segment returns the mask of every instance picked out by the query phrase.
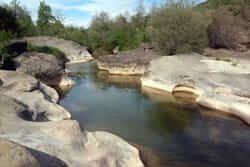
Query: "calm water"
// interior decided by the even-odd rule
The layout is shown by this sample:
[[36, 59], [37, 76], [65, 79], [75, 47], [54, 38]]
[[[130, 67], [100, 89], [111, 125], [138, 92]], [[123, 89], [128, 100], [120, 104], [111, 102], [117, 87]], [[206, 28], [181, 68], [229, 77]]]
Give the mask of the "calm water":
[[60, 103], [71, 112], [72, 118], [78, 120], [82, 128], [85, 128], [90, 131], [108, 131], [120, 136], [130, 142], [142, 145], [152, 150], [158, 154], [161, 159], [164, 166], [171, 162], [179, 162], [185, 166], [220, 167], [250, 167], [250, 127], [244, 125], [241, 121], [224, 116], [214, 112], [201, 109], [193, 109], [172, 103], [173, 99], [157, 92], [141, 91], [137, 78], [123, 77], [112, 77], [102, 72], [97, 72], [94, 63], [90, 64], [76, 64], [69, 67], [73, 72], [84, 72], [85, 78], [74, 78], [76, 84], [62, 99]]

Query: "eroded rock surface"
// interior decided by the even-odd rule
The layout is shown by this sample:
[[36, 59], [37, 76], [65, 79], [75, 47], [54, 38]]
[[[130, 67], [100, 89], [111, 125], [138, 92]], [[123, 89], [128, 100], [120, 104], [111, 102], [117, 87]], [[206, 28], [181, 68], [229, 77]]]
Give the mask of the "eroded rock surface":
[[[0, 71], [0, 80], [2, 84], [0, 87], [0, 148], [1, 146], [1, 139], [8, 142], [13, 143], [16, 150], [20, 148], [25, 154], [16, 156], [17, 167], [25, 167], [30, 165], [45, 167], [132, 167], [144, 167], [139, 157], [139, 151], [120, 138], [105, 132], [93, 132], [81, 131], [78, 122], [70, 119], [70, 114], [63, 108], [57, 104], [58, 98], [55, 94], [55, 90], [41, 83], [31, 76], [22, 73], [5, 71]], [[7, 163], [6, 158], [2, 160], [0, 154], [0, 164]], [[8, 167], [16, 167], [9, 162]], [[13, 156], [17, 155], [7, 148]], [[38, 122], [42, 118], [43, 122]], [[22, 161], [25, 160], [24, 166]], [[7, 160], [9, 155], [8, 153]]]
[[183, 93], [187, 95], [186, 98], [193, 98], [195, 102], [202, 106], [229, 113], [243, 120], [250, 125], [250, 89], [249, 85], [250, 81], [250, 61], [248, 60], [241, 61], [237, 59], [223, 60], [217, 60], [214, 58], [210, 58], [204, 57], [198, 54], [191, 54], [189, 55], [179, 55], [175, 56], [161, 57], [152, 61], [149, 69], [149, 73], [141, 79], [142, 83], [142, 87], [149, 87], [158, 89], [169, 92], [176, 96]]
[[33, 52], [26, 52], [15, 58], [16, 67], [17, 65], [16, 71], [25, 73], [33, 76], [50, 86], [57, 86], [61, 87], [66, 86], [73, 86], [74, 84], [73, 80], [70, 79], [65, 73], [65, 60], [62, 59], [64, 58], [59, 58], [55, 56], [48, 54]]
[[132, 51], [122, 52], [117, 55], [113, 55], [101, 56], [97, 61], [98, 69], [107, 71], [111, 74], [126, 75], [143, 75], [147, 70], [149, 63], [155, 56], [152, 52], [153, 51], [146, 51], [142, 48], [137, 49]]
[[38, 36], [36, 37], [30, 37], [24, 38], [33, 45], [41, 47], [47, 46], [49, 47], [53, 47], [58, 49], [64, 53], [69, 61], [69, 63], [71, 63], [86, 62], [92, 60], [93, 58], [89, 52], [86, 50], [88, 49], [72, 41], [70, 41], [53, 37], [43, 36]]
[[71, 118], [70, 114], [62, 107], [54, 102], [58, 102], [58, 97], [54, 89], [50, 88], [45, 85], [41, 83], [31, 76], [21, 73], [10, 71], [0, 71], [0, 78], [3, 84], [0, 88], [0, 94], [2, 94], [11, 97], [20, 103], [26, 106], [29, 112], [26, 114], [30, 115], [30, 119], [34, 121], [48, 121], [46, 120], [53, 121], [67, 119]]

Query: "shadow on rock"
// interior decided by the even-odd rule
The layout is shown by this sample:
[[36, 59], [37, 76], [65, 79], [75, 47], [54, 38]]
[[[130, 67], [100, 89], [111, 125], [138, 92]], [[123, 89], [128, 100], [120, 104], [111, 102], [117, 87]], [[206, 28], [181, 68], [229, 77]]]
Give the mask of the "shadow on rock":
[[68, 167], [65, 162], [56, 157], [40, 151], [29, 148], [26, 148], [27, 150], [31, 152], [31, 153], [39, 162], [41, 167]]

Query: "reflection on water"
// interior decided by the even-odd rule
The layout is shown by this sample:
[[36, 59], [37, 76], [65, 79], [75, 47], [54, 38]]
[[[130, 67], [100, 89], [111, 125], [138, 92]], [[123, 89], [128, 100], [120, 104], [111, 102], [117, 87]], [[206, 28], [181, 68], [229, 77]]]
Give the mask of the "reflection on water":
[[186, 102], [156, 91], [140, 90], [139, 79], [135, 77], [124, 77], [110, 76], [103, 72], [97, 72], [94, 64], [79, 64], [68, 67], [75, 72], [83, 72], [86, 76], [82, 79], [75, 79], [76, 84], [66, 96], [61, 100], [61, 104], [71, 112], [73, 118], [79, 121], [82, 128], [85, 128], [91, 131], [102, 130], [108, 131], [118, 135], [131, 142], [145, 146], [153, 150], [159, 154], [163, 167], [170, 166], [179, 166], [180, 163], [186, 166], [223, 167], [233, 167], [238, 166], [245, 167], [249, 166], [250, 144], [250, 129], [240, 121], [203, 109], [198, 109], [197, 106], [191, 106]]

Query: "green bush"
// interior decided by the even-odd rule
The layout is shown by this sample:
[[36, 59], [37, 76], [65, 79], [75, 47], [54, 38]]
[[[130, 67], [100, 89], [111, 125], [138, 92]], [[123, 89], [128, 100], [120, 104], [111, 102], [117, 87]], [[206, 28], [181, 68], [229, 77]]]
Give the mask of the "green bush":
[[88, 46], [90, 45], [88, 41], [88, 35], [87, 31], [83, 28], [71, 27], [65, 27], [63, 33], [59, 35], [60, 37], [66, 39], [66, 40], [70, 40], [78, 43], [81, 45]]
[[153, 42], [157, 43], [160, 49], [166, 54], [173, 54], [197, 51], [207, 46], [208, 42], [206, 30], [210, 19], [203, 13], [199, 9], [193, 8], [191, 4], [181, 2], [174, 2], [168, 3], [163, 6], [152, 11], [152, 15], [150, 21], [149, 33], [151, 37]]
[[56, 56], [56, 57], [66, 59], [66, 58], [65, 54], [58, 49], [57, 48], [49, 47], [39, 47], [32, 45], [29, 43], [28, 44], [28, 51], [31, 52], [37, 52], [49, 54]]
[[[108, 15], [108, 14], [103, 12], [96, 16], [94, 18], [88, 31], [88, 42], [90, 43], [90, 47], [96, 57], [97, 56], [112, 53], [113, 49], [118, 47], [120, 52], [121, 51], [137, 48], [141, 43], [146, 41], [147, 39], [146, 34], [144, 30], [145, 29], [145, 25], [138, 26], [139, 22], [137, 21], [141, 19], [135, 19], [139, 16], [133, 16], [132, 19], [127, 19], [129, 18], [122, 15], [121, 15], [115, 18], [116, 19], [111, 19]], [[144, 18], [143, 17], [140, 15], [140, 18]]]
[[249, 4], [250, 1], [248, 0], [207, 0], [207, 1], [198, 5], [199, 7], [203, 7], [212, 9], [216, 9], [224, 6], [229, 6], [236, 7], [240, 5], [247, 4]]

